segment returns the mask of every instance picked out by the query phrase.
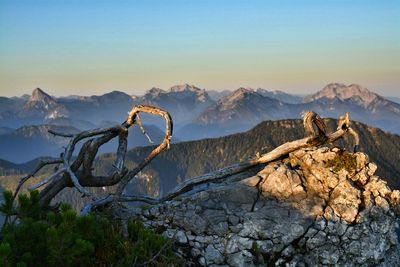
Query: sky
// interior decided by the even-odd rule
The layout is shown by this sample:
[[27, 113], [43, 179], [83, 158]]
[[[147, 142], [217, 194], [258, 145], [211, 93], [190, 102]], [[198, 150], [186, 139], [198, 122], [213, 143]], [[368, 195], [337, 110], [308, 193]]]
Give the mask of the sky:
[[380, 94], [400, 97], [400, 1], [352, 0], [341, 1], [319, 0], [239, 1], [229, 0], [131, 0], [34, 0], [0, 0], [0, 95], [6, 96], [23, 95], [38, 87], [53, 95], [85, 95], [100, 94], [114, 90], [120, 90], [132, 94], [140, 94], [152, 87], [168, 88], [176, 84], [189, 83], [202, 88], [218, 90], [235, 89], [241, 86], [285, 91], [290, 93], [307, 94], [315, 92], [330, 82], [358, 83]]

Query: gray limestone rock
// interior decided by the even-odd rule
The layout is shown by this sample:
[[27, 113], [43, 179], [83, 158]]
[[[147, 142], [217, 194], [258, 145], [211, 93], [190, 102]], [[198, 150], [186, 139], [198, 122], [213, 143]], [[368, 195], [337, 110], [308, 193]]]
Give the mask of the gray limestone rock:
[[[395, 210], [400, 200], [400, 191], [392, 191], [383, 180], [374, 175], [377, 167], [374, 163], [370, 163], [367, 155], [360, 153], [348, 154], [336, 148], [307, 148], [290, 153], [286, 159], [268, 164], [256, 175], [249, 177], [248, 172], [237, 175], [232, 179], [227, 178], [224, 182], [209, 187], [204, 191], [194, 190], [193, 194], [188, 193], [180, 199], [161, 204], [148, 210], [135, 210], [146, 226], [165, 229], [164, 235], [174, 238], [178, 247], [182, 245], [182, 251], [187, 251], [189, 257], [202, 266], [258, 266], [262, 265], [293, 266], [400, 266], [399, 246], [395, 231], [397, 226]], [[354, 159], [344, 164], [343, 160]], [[157, 215], [157, 223], [153, 220]]]

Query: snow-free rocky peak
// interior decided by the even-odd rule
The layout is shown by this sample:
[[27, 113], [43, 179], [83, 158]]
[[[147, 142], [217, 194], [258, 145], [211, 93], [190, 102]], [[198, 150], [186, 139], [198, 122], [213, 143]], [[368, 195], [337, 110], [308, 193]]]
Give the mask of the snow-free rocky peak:
[[142, 219], [146, 225], [177, 241], [178, 250], [188, 261], [187, 265], [200, 266], [400, 266], [399, 245], [395, 231], [400, 192], [389, 189], [386, 183], [374, 174], [378, 167], [363, 153], [348, 153], [337, 148], [315, 148], [301, 149], [291, 153], [284, 159], [231, 176], [222, 181], [196, 188], [182, 197], [145, 209], [138, 208], [128, 215]]
[[42, 117], [48, 119], [52, 119], [60, 117], [67, 117], [68, 113], [67, 109], [62, 105], [57, 102], [57, 100], [52, 97], [39, 88], [36, 88], [32, 93], [29, 99], [25, 104], [20, 114], [21, 116], [26, 117]]
[[155, 97], [160, 95], [161, 94], [166, 93], [166, 91], [162, 89], [154, 87], [152, 88], [149, 90], [148, 90], [147, 94], [148, 94]]
[[179, 99], [183, 100], [185, 98], [190, 97], [190, 98], [194, 97], [196, 102], [200, 103], [201, 105], [206, 104], [207, 106], [213, 102], [209, 96], [205, 89], [201, 89], [193, 85], [186, 84], [176, 85], [170, 88], [170, 93], [174, 95], [179, 101]]
[[218, 101], [218, 104], [226, 106], [230, 106], [240, 101], [244, 100], [247, 96], [252, 95], [256, 95], [260, 97], [262, 96], [260, 95], [251, 88], [247, 87], [248, 88], [241, 87], [237, 89], [230, 94], [223, 98]]
[[189, 91], [196, 92], [201, 91], [201, 89], [196, 87], [197, 86], [186, 84], [188, 83], [186, 83], [182, 84], [173, 86], [170, 88], [170, 92], [178, 92]]
[[331, 83], [326, 86], [320, 91], [313, 95], [306, 97], [304, 101], [309, 102], [323, 98], [333, 99], [337, 98], [341, 100], [345, 100], [352, 99], [358, 103], [366, 107], [378, 97], [378, 95], [370, 91], [366, 88], [356, 84], [352, 84], [348, 86], [344, 84], [340, 83]]
[[50, 103], [54, 103], [55, 101], [51, 96], [46, 93], [41, 89], [39, 88], [35, 88], [37, 89], [34, 89], [28, 101], [31, 102], [39, 102]]

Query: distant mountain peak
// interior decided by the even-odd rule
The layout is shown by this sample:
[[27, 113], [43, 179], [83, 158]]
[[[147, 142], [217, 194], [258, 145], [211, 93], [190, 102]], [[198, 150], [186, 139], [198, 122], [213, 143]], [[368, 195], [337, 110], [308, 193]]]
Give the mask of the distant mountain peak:
[[31, 102], [40, 102], [47, 101], [45, 102], [52, 101], [56, 102], [55, 101], [51, 96], [46, 93], [41, 89], [39, 88], [35, 88], [37, 89], [34, 89], [28, 101]]
[[233, 92], [241, 93], [244, 93], [255, 92], [253, 88], [249, 87], [241, 87], [237, 89]]
[[321, 90], [315, 94], [305, 98], [305, 102], [309, 102], [323, 98], [333, 99], [337, 98], [341, 100], [356, 99], [358, 103], [364, 106], [368, 106], [372, 102], [378, 97], [378, 95], [370, 91], [366, 88], [356, 84], [346, 85], [342, 83], [330, 83]]
[[[249, 107], [254, 106], [265, 98], [259, 94], [253, 89], [249, 87], [240, 87], [234, 91], [218, 100], [215, 106], [212, 106], [202, 114], [203, 118], [199, 118], [199, 120], [204, 122], [209, 115], [214, 118], [216, 122], [220, 116], [219, 112], [225, 111], [240, 112], [237, 110], [241, 110], [245, 107]], [[225, 120], [224, 118], [220, 120]]]
[[170, 92], [178, 92], [189, 91], [196, 92], [201, 91], [201, 89], [193, 85], [190, 85], [186, 83], [182, 84], [173, 86], [170, 88]]
[[248, 87], [240, 87], [234, 91], [229, 95], [220, 100], [220, 102], [235, 102], [239, 100], [244, 98], [247, 95], [254, 94], [258, 94], [252, 88]]
[[154, 95], [152, 96], [157, 96], [161, 94], [166, 93], [166, 91], [160, 88], [154, 87], [151, 88], [151, 89], [147, 91], [147, 94]]
[[190, 85], [186, 83], [178, 85], [176, 85], [171, 87], [170, 89], [170, 93], [177, 94], [181, 95], [181, 97], [186, 97], [189, 95], [195, 95], [197, 99], [197, 101], [205, 103], [211, 100], [207, 93], [205, 89], [201, 89], [193, 85]]
[[23, 117], [41, 117], [45, 119], [52, 119], [60, 117], [68, 117], [68, 112], [64, 106], [59, 104], [56, 99], [55, 99], [46, 93], [40, 88], [36, 88], [32, 93], [29, 99], [25, 104], [19, 114]]

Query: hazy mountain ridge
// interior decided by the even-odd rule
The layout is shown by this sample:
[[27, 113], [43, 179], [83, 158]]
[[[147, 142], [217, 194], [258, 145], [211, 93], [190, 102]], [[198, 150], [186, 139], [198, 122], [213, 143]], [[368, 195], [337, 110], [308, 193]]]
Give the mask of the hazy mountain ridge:
[[259, 87], [256, 91], [260, 94], [267, 97], [273, 98], [286, 103], [291, 104], [298, 104], [302, 102], [304, 97], [303, 97], [299, 95], [288, 94], [288, 93], [278, 90], [271, 91], [260, 88]]
[[[174, 120], [175, 136], [181, 140], [192, 140], [210, 137], [216, 137], [247, 130], [264, 120], [271, 120], [293, 118], [299, 118], [304, 111], [313, 110], [323, 117], [330, 117], [337, 118], [345, 112], [349, 112], [352, 120], [360, 121], [393, 133], [400, 133], [400, 105], [374, 93], [359, 85], [352, 84], [348, 86], [338, 83], [331, 83], [315, 94], [304, 97], [293, 95], [280, 91], [271, 91], [259, 88], [255, 90], [251, 88], [240, 88], [232, 92], [223, 91], [219, 92], [210, 91], [212, 98], [208, 92], [193, 85], [183, 84], [174, 86], [167, 90], [156, 88], [151, 89], [141, 96], [131, 96], [123, 92], [115, 91], [99, 96], [75, 96], [55, 98], [36, 88], [28, 100], [26, 97], [16, 98], [0, 98], [0, 103], [4, 103], [0, 109], [0, 127], [17, 128], [24, 125], [36, 125], [45, 124], [66, 125], [83, 130], [98, 127], [106, 121], [120, 122], [126, 118], [126, 114], [134, 104], [148, 104], [158, 106], [169, 111]], [[143, 115], [144, 123], [157, 125], [161, 129], [163, 122], [153, 116]], [[17, 109], [22, 106], [22, 110]]]
[[[29, 126], [23, 126], [19, 128], [3, 134], [0, 134], [0, 159], [6, 160], [15, 163], [20, 163], [35, 159], [35, 158], [44, 156], [57, 157], [63, 150], [63, 146], [67, 145], [69, 139], [55, 136], [48, 132], [50, 129], [58, 132], [67, 133], [76, 133], [81, 132], [77, 129], [69, 126], [53, 125], [31, 125]], [[128, 139], [128, 147], [131, 148], [141, 146], [147, 146], [151, 144], [138, 127], [134, 127], [130, 131]], [[153, 125], [143, 125], [146, 131], [154, 143], [158, 143], [163, 140], [164, 134], [160, 129]], [[112, 140], [101, 148], [100, 152], [103, 153], [114, 151], [117, 146], [117, 140]], [[104, 127], [110, 127], [118, 124], [117, 123], [109, 122], [105, 122]], [[176, 142], [179, 140], [173, 137], [172, 142]], [[77, 151], [80, 145], [77, 146]]]
[[400, 105], [384, 98], [361, 86], [353, 84], [349, 86], [343, 84], [333, 83], [329, 84], [320, 91], [304, 98], [303, 103], [299, 103], [291, 104], [269, 97], [272, 94], [263, 94], [263, 90], [258, 89], [257, 91], [250, 88], [240, 88], [208, 108], [191, 124], [178, 133], [182, 139], [187, 140], [218, 136], [218, 132], [222, 130], [224, 134], [245, 131], [263, 120], [272, 119], [299, 118], [304, 111], [311, 110], [315, 111], [322, 117], [328, 117], [337, 118], [347, 111], [353, 120], [367, 123], [372, 126], [378, 127], [394, 133], [400, 133]]
[[55, 136], [49, 133], [48, 130], [52, 130], [65, 133], [76, 133], [80, 131], [73, 127], [53, 125], [31, 125], [21, 127], [11, 132], [0, 135], [0, 158], [10, 161], [19, 163], [31, 160], [38, 157], [45, 156], [58, 156], [62, 150], [61, 149], [62, 146], [67, 144], [68, 140], [64, 138]]

